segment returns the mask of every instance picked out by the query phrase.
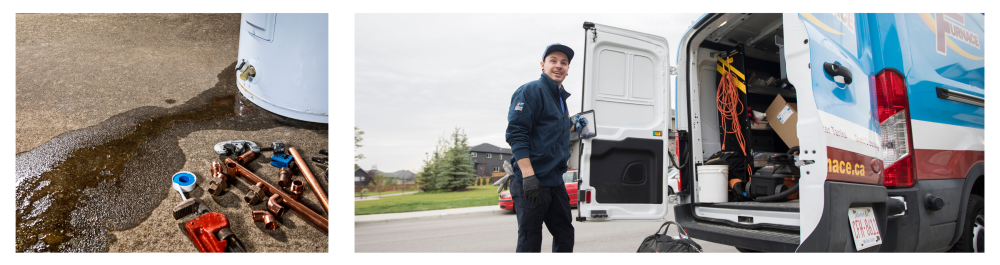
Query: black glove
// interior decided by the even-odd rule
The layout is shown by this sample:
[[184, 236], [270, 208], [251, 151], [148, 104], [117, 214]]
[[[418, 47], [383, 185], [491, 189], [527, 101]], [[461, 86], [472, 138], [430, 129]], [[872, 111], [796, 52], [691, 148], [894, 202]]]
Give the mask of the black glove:
[[534, 205], [538, 204], [540, 196], [540, 184], [536, 176], [532, 175], [527, 177], [523, 178], [523, 188], [526, 199]]

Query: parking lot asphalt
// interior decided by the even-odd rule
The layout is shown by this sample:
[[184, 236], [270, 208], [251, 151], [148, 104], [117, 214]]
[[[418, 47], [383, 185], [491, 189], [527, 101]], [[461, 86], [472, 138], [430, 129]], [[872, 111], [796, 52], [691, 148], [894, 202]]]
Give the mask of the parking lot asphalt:
[[[241, 200], [249, 185], [240, 179], [218, 197], [207, 193], [210, 163], [221, 158], [211, 150], [216, 143], [229, 140], [250, 140], [267, 147], [278, 140], [298, 149], [304, 157], [319, 156], [318, 150], [328, 148], [328, 125], [298, 122], [276, 116], [240, 100], [235, 83], [235, 63], [238, 52], [240, 14], [16, 14], [16, 232], [17, 252], [197, 252], [178, 225], [195, 216], [174, 220], [170, 212], [182, 199], [171, 187], [170, 176], [179, 171], [191, 171], [198, 176], [197, 188], [186, 196], [204, 200], [211, 210], [226, 214], [232, 230], [251, 252], [329, 252], [328, 234], [290, 211], [279, 219], [277, 230], [269, 230], [251, 220], [250, 211], [264, 209], [264, 204], [249, 206]], [[246, 166], [271, 184], [277, 183], [278, 169], [267, 164], [272, 152], [265, 152]], [[323, 216], [327, 216], [308, 186], [300, 201]], [[323, 187], [328, 187], [322, 167], [310, 161], [308, 165]], [[293, 179], [304, 179], [297, 172]]]

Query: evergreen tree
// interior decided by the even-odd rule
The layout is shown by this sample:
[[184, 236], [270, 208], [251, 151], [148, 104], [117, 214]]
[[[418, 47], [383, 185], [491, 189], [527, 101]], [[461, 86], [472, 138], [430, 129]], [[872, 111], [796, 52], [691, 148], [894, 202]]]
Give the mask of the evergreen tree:
[[463, 190], [474, 183], [475, 173], [474, 162], [471, 157], [466, 135], [460, 128], [456, 128], [451, 137], [450, 145], [445, 157], [443, 165], [446, 169], [443, 173], [442, 182], [438, 184], [442, 189], [453, 191]]
[[430, 191], [437, 190], [437, 178], [436, 174], [435, 166], [438, 160], [439, 155], [436, 150], [432, 155], [428, 154], [424, 162], [421, 172], [418, 173], [416, 178], [421, 190], [426, 191]]
[[455, 191], [462, 190], [474, 184], [475, 180], [475, 173], [474, 162], [470, 155], [470, 148], [468, 145], [467, 138], [460, 128], [456, 128], [450, 139], [441, 137], [434, 153], [424, 160], [424, 164], [421, 170], [417, 175], [420, 187], [424, 191], [444, 190], [449, 191]]

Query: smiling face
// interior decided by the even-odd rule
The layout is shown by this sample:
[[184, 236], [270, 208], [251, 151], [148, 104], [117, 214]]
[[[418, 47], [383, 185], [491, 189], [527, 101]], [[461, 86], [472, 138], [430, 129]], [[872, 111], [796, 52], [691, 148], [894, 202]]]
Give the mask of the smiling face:
[[569, 59], [563, 52], [555, 51], [556, 52], [549, 53], [540, 64], [541, 64], [544, 73], [551, 79], [561, 86], [568, 73], [569, 67]]

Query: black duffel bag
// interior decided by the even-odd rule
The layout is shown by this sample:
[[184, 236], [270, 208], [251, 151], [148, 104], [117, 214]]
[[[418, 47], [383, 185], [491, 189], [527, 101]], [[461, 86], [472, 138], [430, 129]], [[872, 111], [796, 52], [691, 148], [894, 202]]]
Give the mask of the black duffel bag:
[[[702, 252], [702, 247], [689, 238], [687, 234], [679, 224], [673, 221], [666, 221], [656, 232], [656, 233], [645, 238], [638, 249], [636, 253], [658, 253], [681, 252], [691, 252], [698, 253]], [[675, 238], [666, 234], [671, 224], [676, 225], [679, 237], [675, 239]], [[660, 230], [664, 230], [661, 235]]]

